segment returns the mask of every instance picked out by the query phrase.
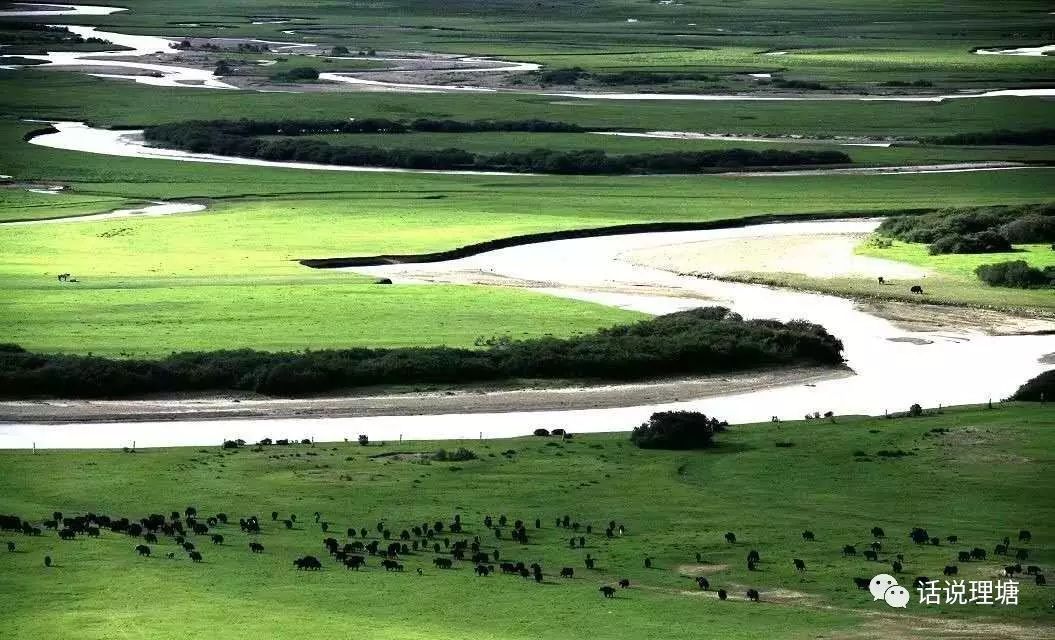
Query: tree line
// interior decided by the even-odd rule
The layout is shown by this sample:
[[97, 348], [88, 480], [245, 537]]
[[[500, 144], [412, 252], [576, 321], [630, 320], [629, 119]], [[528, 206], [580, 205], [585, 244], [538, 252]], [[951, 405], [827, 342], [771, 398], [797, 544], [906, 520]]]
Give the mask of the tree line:
[[1008, 145], [1041, 146], [1055, 144], [1055, 128], [1037, 128], [1023, 131], [999, 130], [984, 132], [961, 133], [940, 136], [924, 137], [923, 141], [931, 144], [946, 145]]
[[[278, 161], [292, 161], [351, 166], [375, 166], [410, 169], [469, 170], [572, 174], [689, 173], [720, 168], [846, 164], [852, 160], [840, 151], [805, 151], [728, 149], [678, 152], [610, 155], [600, 150], [563, 151], [547, 149], [481, 154], [455, 148], [408, 149], [335, 145], [320, 139], [299, 137], [323, 133], [405, 133], [408, 125], [386, 120], [371, 119], [328, 123], [297, 121], [273, 122], [237, 121], [197, 121], [148, 127], [143, 134], [148, 141], [188, 151]], [[452, 121], [415, 121], [409, 124], [418, 131], [454, 131], [456, 126], [463, 126], [462, 131], [492, 131], [555, 130], [553, 123], [543, 124], [538, 121], [495, 123], [456, 123]], [[257, 137], [271, 135], [287, 136], [276, 139]]]
[[277, 396], [296, 397], [374, 385], [435, 383], [450, 384], [487, 382], [527, 378], [552, 379], [632, 380], [674, 375], [706, 374], [785, 365], [835, 365], [841, 363], [842, 343], [820, 326], [800, 321], [744, 320], [724, 307], [710, 307], [676, 313], [567, 338], [548, 337], [525, 340], [495, 339], [480, 349], [437, 347], [382, 349], [363, 348], [294, 352], [265, 352], [250, 350], [175, 353], [160, 359], [117, 359], [93, 356], [31, 353], [15, 345], [0, 345], [0, 398], [36, 397], [100, 398], [183, 392], [248, 391]]

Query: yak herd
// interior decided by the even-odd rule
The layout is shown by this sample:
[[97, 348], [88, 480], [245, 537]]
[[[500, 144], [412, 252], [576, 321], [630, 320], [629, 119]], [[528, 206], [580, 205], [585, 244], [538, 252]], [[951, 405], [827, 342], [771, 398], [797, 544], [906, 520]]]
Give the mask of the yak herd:
[[[372, 556], [386, 572], [404, 572], [403, 559], [432, 553], [432, 565], [443, 572], [466, 564], [478, 577], [488, 577], [498, 571], [504, 575], [518, 576], [541, 584], [544, 580], [543, 567], [537, 562], [529, 564], [504, 557], [496, 542], [507, 539], [524, 547], [533, 536], [524, 520], [487, 516], [481, 522], [494, 541], [486, 547], [481, 535], [466, 535], [460, 515], [454, 515], [453, 520], [416, 523], [398, 531], [382, 520], [371, 529], [346, 527], [346, 543], [332, 536], [322, 539], [322, 547], [337, 566], [356, 571], [369, 567]], [[215, 529], [228, 526], [228, 514], [220, 513], [202, 518], [192, 506], [170, 514], [154, 514], [135, 520], [91, 513], [70, 517], [57, 511], [37, 524], [12, 515], [0, 515], [0, 530], [32, 537], [41, 536], [45, 530], [56, 530], [60, 540], [71, 541], [79, 537], [98, 538], [102, 529], [127, 536], [138, 542], [132, 549], [138, 556], [150, 558], [160, 535], [168, 539], [194, 563], [204, 562], [204, 555], [195, 545], [206, 540], [215, 545], [224, 545], [227, 539]], [[1003, 567], [1008, 578], [1023, 573], [1033, 576], [1038, 587], [1047, 584], [1040, 566], [1020, 564], [1029, 558], [1028, 544], [1033, 540], [1029, 530], [1020, 530], [1014, 549], [1008, 536], [995, 544], [992, 556], [1014, 557], [1016, 563]], [[578, 523], [566, 515], [555, 519], [555, 527], [576, 533], [568, 539], [572, 548], [586, 548], [586, 536], [595, 533], [594, 525]], [[259, 516], [239, 518], [239, 529], [249, 537], [247, 546], [251, 554], [264, 554], [265, 546], [252, 537], [263, 532]], [[887, 534], [878, 526], [869, 530], [873, 540], [862, 553], [866, 561], [881, 563]], [[325, 569], [322, 559], [308, 553], [291, 561], [297, 571], [316, 571]], [[907, 536], [916, 545], [941, 546], [943, 540], [916, 526]], [[984, 561], [989, 555], [984, 548], [956, 551], [955, 560], [961, 563]], [[612, 519], [604, 528], [606, 539], [622, 537], [628, 529]], [[745, 557], [748, 572], [758, 571], [762, 558], [758, 550], [752, 548]], [[887, 557], [894, 575], [902, 573], [906, 563], [903, 552]], [[292, 514], [282, 520], [277, 512], [271, 512], [271, 521], [291, 530], [297, 518]], [[575, 567], [563, 566], [556, 572], [560, 579], [575, 579]], [[841, 556], [856, 559], [857, 543], [842, 545]], [[692, 576], [700, 590], [711, 591], [711, 581], [705, 576]], [[598, 589], [604, 598], [614, 598], [618, 589], [605, 584]], [[314, 522], [324, 534], [330, 526], [317, 511], [314, 515]], [[759, 590], [752, 588], [745, 590], [745, 599], [756, 602], [762, 600]], [[587, 570], [596, 570], [597, 559], [587, 552], [583, 561]], [[796, 572], [806, 572], [806, 562], [798, 557], [790, 560]], [[945, 576], [957, 576], [960, 570], [957, 564], [948, 564], [942, 571]], [[815, 543], [818, 539], [812, 530], [801, 532], [803, 543]], [[855, 577], [852, 582], [859, 589], [868, 590], [869, 578]], [[723, 535], [727, 545], [737, 545], [737, 536], [729, 531]], [[715, 589], [717, 599], [725, 601], [730, 593], [725, 589]], [[619, 589], [629, 589], [631, 581], [624, 577], [617, 582]], [[943, 543], [956, 546], [959, 537], [949, 534]], [[931, 580], [919, 575], [911, 582], [916, 587]], [[644, 557], [644, 568], [653, 568], [653, 557]], [[7, 551], [16, 552], [16, 542], [7, 541]], [[534, 530], [542, 529], [542, 519], [534, 519]], [[164, 557], [174, 559], [177, 553], [171, 550]], [[703, 562], [702, 554], [696, 553], [697, 564]], [[52, 566], [52, 557], [47, 556], [44, 564]]]

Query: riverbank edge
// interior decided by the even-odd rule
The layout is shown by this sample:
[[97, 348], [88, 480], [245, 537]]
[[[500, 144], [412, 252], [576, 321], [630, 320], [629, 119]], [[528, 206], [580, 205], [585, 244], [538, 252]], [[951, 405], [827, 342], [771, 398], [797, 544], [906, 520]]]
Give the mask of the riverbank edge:
[[518, 235], [465, 245], [452, 249], [434, 252], [413, 254], [384, 254], [380, 255], [327, 258], [303, 258], [294, 260], [304, 266], [317, 269], [328, 269], [439, 262], [470, 257], [496, 250], [552, 241], [660, 232], [695, 231], [724, 229], [783, 223], [878, 218], [899, 215], [917, 215], [933, 211], [935, 208], [912, 208], [908, 209], [883, 209], [871, 211], [858, 211], [770, 214], [761, 214], [736, 218], [726, 218], [707, 221], [631, 223], [601, 227], [540, 232]]
[[245, 394], [241, 395], [164, 396], [147, 398], [114, 400], [42, 399], [0, 401], [0, 424], [38, 424], [168, 422], [245, 419], [300, 419], [399, 416], [624, 408], [647, 404], [662, 404], [704, 399], [735, 393], [745, 393], [792, 385], [807, 385], [856, 375], [847, 365], [832, 366], [793, 366], [751, 370], [733, 373], [617, 384], [589, 381], [556, 381], [552, 386], [540, 381], [514, 381], [501, 385], [478, 385], [440, 386], [430, 391], [406, 391], [385, 387], [354, 394], [292, 399]]

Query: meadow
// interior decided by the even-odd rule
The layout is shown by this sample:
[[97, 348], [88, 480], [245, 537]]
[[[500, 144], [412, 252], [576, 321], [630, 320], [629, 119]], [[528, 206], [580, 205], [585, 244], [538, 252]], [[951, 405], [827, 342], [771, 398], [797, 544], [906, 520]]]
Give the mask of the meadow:
[[[100, 537], [60, 541], [52, 530], [36, 538], [4, 532], [0, 539], [16, 543], [15, 553], [0, 552], [5, 632], [20, 638], [55, 638], [75, 628], [79, 638], [107, 638], [129, 633], [163, 637], [221, 633], [228, 638], [296, 636], [523, 638], [699, 637], [701, 632], [730, 638], [903, 637], [1050, 637], [1050, 592], [1023, 575], [1018, 606], [920, 605], [915, 596], [905, 611], [887, 608], [851, 581], [889, 570], [896, 553], [905, 556], [902, 585], [918, 574], [940, 578], [943, 566], [957, 563], [961, 580], [995, 579], [1008, 558], [991, 555], [984, 562], [956, 562], [957, 551], [978, 546], [990, 551], [1004, 537], [1029, 529], [1028, 562], [1048, 569], [1055, 560], [1055, 509], [1046, 486], [1052, 470], [1053, 413], [1043, 405], [1009, 404], [986, 408], [957, 408], [918, 418], [838, 418], [833, 422], [734, 425], [710, 450], [675, 452], [634, 448], [625, 433], [485, 441], [378, 443], [325, 443], [226, 450], [216, 446], [161, 450], [0, 452], [0, 513], [21, 515], [37, 525], [57, 510], [67, 517], [90, 512], [135, 518], [194, 506], [202, 518], [224, 511], [233, 523], [212, 528], [225, 538], [221, 546], [191, 535], [205, 561], [193, 564], [171, 538], [161, 536], [150, 558], [138, 557], [132, 547], [143, 541], [105, 530]], [[401, 555], [404, 572], [385, 572], [374, 557], [357, 573], [330, 561], [321, 542], [331, 534], [343, 544], [347, 527], [367, 528], [369, 539], [378, 538], [376, 522], [398, 533], [420, 522], [450, 522], [460, 514], [464, 534], [441, 534], [436, 540], [481, 537], [482, 551], [500, 550], [502, 561], [542, 564], [543, 584], [502, 574], [476, 578], [468, 561], [437, 570], [432, 551]], [[504, 515], [527, 522], [528, 545], [513, 544], [505, 527], [499, 540], [483, 526], [483, 518]], [[840, 555], [844, 544], [867, 547], [875, 525], [885, 530], [878, 562]], [[423, 459], [440, 448], [470, 448], [478, 459], [441, 463]], [[325, 559], [320, 572], [296, 572], [291, 562], [307, 553]], [[917, 525], [942, 538], [940, 546], [914, 545], [907, 535]], [[263, 531], [252, 537], [239, 531], [237, 519], [259, 515]], [[597, 587], [625, 578], [632, 586], [604, 600]], [[754, 548], [762, 556], [757, 571], [748, 571], [744, 557]], [[566, 515], [584, 526], [578, 533], [554, 525]], [[602, 532], [611, 519], [626, 528], [610, 540]], [[761, 603], [744, 601], [747, 587], [761, 591]], [[584, 535], [586, 547], [570, 548], [568, 538]], [[693, 579], [707, 576], [711, 590], [701, 592]], [[265, 545], [262, 555], [248, 552], [251, 539]], [[556, 577], [565, 565], [574, 569], [574, 579]], [[791, 559], [804, 559], [806, 572], [796, 572]], [[597, 561], [594, 571], [584, 568], [587, 553]], [[725, 603], [714, 597], [720, 587], [731, 595]], [[815, 543], [801, 539], [806, 529], [816, 533]], [[878, 451], [903, 451], [901, 457], [883, 457]], [[318, 510], [329, 534], [311, 515]], [[281, 522], [296, 514], [292, 530]]]

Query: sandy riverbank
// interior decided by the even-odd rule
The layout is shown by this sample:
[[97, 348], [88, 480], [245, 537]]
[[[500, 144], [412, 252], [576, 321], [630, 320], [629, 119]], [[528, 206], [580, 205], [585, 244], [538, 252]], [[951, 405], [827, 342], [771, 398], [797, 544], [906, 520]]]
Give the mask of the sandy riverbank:
[[294, 418], [337, 418], [436, 414], [493, 413], [614, 408], [704, 399], [734, 393], [742, 393], [790, 385], [808, 385], [853, 375], [847, 368], [797, 367], [724, 375], [612, 385], [582, 385], [554, 388], [538, 388], [391, 393], [304, 399], [282, 399], [231, 396], [227, 397], [99, 401], [73, 400], [52, 400], [0, 402], [0, 423], [26, 423], [43, 424], [227, 419]]

